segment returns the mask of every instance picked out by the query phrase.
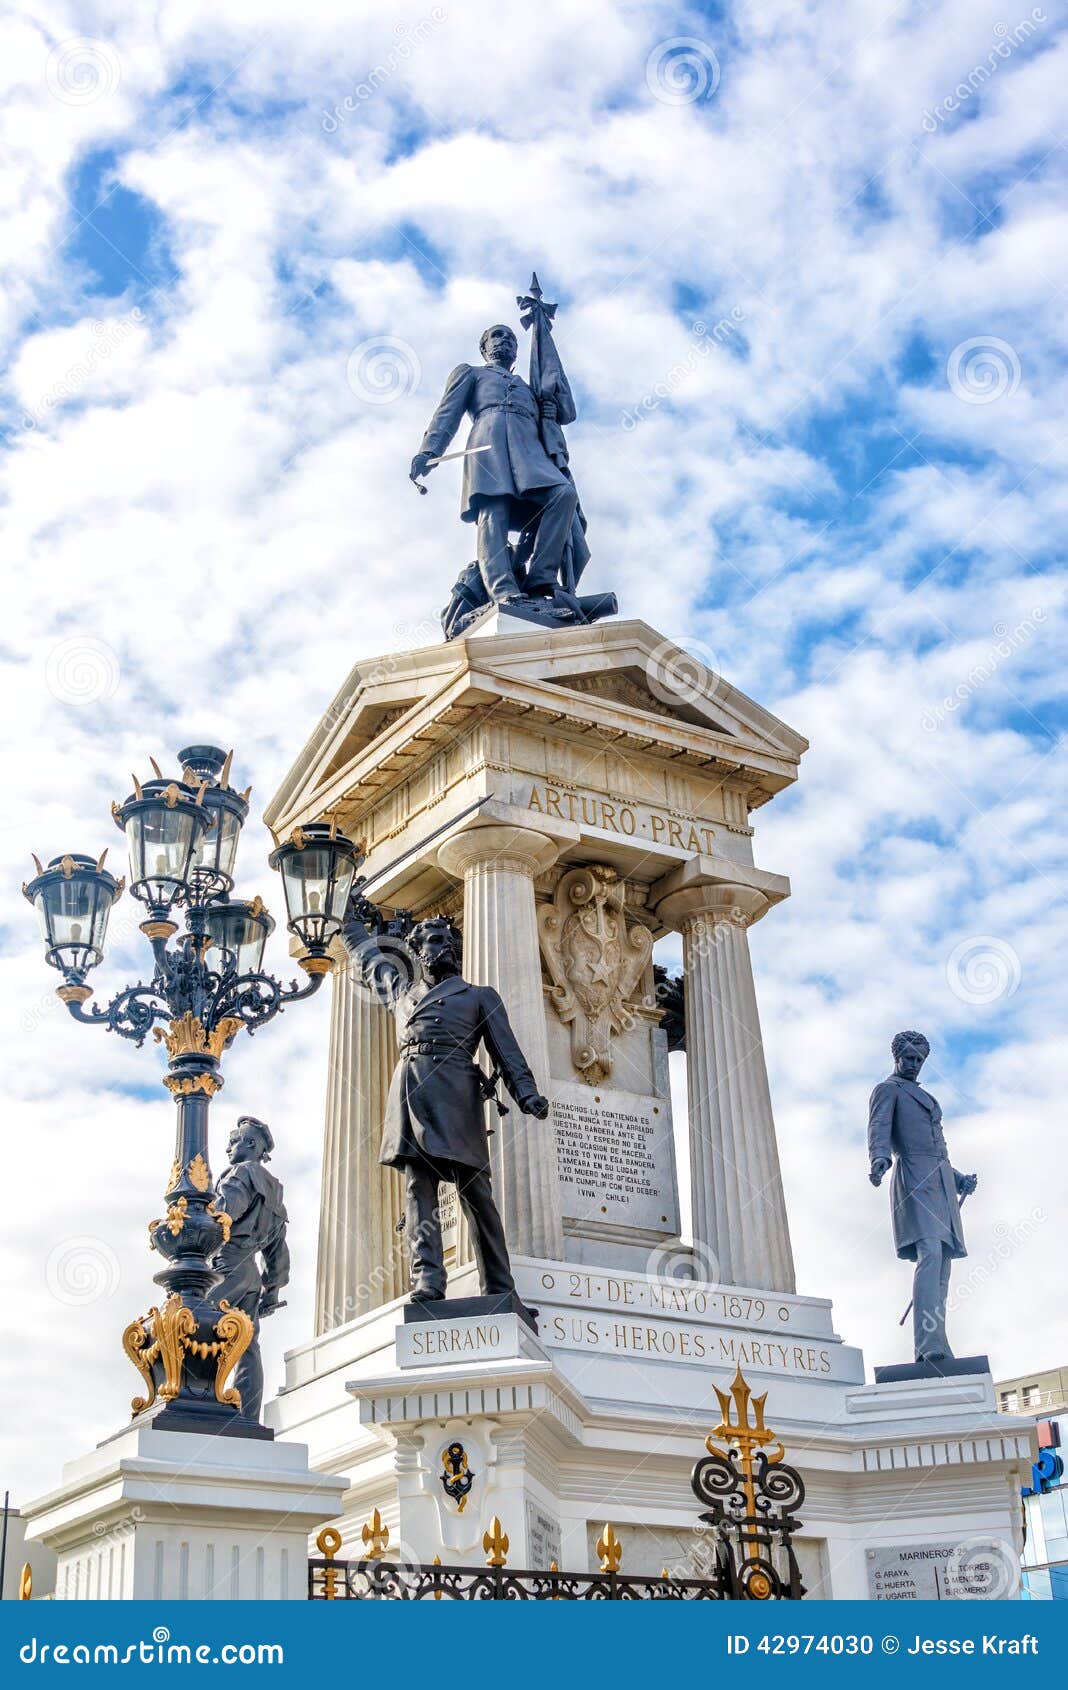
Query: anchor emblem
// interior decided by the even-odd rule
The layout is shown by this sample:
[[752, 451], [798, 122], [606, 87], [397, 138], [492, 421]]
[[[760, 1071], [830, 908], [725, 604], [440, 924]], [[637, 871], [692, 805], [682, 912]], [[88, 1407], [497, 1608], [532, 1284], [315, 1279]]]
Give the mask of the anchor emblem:
[[446, 1495], [457, 1504], [458, 1513], [463, 1513], [476, 1474], [469, 1466], [467, 1453], [461, 1443], [455, 1442], [447, 1446], [442, 1456], [441, 1482]]

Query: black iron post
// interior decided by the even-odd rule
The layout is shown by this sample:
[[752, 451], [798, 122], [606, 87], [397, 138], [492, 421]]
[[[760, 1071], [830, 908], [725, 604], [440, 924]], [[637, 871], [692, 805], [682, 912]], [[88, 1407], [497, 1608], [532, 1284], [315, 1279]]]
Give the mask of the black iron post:
[[[134, 781], [134, 793], [112, 811], [128, 842], [132, 892], [147, 908], [141, 927], [153, 951], [153, 978], [118, 993], [104, 1009], [91, 1004], [87, 975], [102, 959], [108, 914], [124, 887], [96, 859], [71, 855], [55, 859], [23, 890], [40, 915], [47, 960], [64, 975], [58, 992], [73, 1017], [142, 1044], [150, 1031], [165, 1044], [169, 1061], [163, 1082], [174, 1098], [177, 1112], [175, 1153], [165, 1192], [165, 1215], [149, 1223], [149, 1244], [165, 1261], [153, 1279], [165, 1295], [124, 1329], [123, 1347], [144, 1381], [144, 1393], [132, 1399], [133, 1414], [165, 1429], [267, 1438], [271, 1432], [242, 1414], [239, 1392], [227, 1382], [254, 1335], [250, 1316], [212, 1298], [223, 1277], [212, 1265], [231, 1228], [210, 1174], [209, 1105], [223, 1083], [219, 1059], [243, 1028], [251, 1034], [291, 1004], [314, 994], [333, 965], [327, 950], [340, 927], [359, 856], [355, 847], [332, 826], [309, 821], [271, 854], [271, 863], [282, 870], [289, 927], [305, 948], [300, 960], [307, 982], [284, 987], [261, 967], [266, 939], [275, 925], [259, 901], [231, 901], [233, 861], [249, 798], [228, 788], [231, 757], [214, 747], [198, 745], [180, 753], [181, 780]], [[174, 911], [185, 913], [185, 931], [180, 937]]]

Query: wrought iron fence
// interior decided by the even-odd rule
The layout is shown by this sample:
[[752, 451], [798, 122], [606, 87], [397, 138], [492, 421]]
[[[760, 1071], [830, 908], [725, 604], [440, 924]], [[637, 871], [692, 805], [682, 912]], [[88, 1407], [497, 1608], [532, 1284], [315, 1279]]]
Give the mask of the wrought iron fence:
[[[483, 1535], [484, 1567], [458, 1567], [432, 1563], [400, 1563], [385, 1559], [390, 1536], [377, 1508], [361, 1530], [365, 1554], [356, 1560], [337, 1560], [343, 1537], [334, 1527], [323, 1528], [316, 1541], [322, 1557], [308, 1561], [308, 1597], [313, 1600], [754, 1600], [798, 1600], [805, 1594], [791, 1538], [801, 1522], [794, 1511], [804, 1502], [804, 1484], [796, 1470], [785, 1464], [783, 1444], [764, 1422], [765, 1394], [754, 1398], [739, 1369], [729, 1393], [717, 1390], [721, 1420], [706, 1440], [707, 1455], [697, 1462], [691, 1474], [691, 1488], [704, 1505], [701, 1558], [708, 1563], [707, 1577], [679, 1577], [664, 1567], [657, 1577], [621, 1573], [623, 1547], [612, 1524], [606, 1524], [596, 1546], [600, 1564], [598, 1572], [563, 1572], [554, 1561], [548, 1570], [519, 1570], [507, 1568], [508, 1537], [496, 1515]], [[456, 1504], [460, 1513], [468, 1500], [466, 1489]]]
[[516, 1570], [502, 1566], [448, 1567], [436, 1564], [396, 1565], [384, 1560], [333, 1561], [325, 1558], [309, 1561], [309, 1598], [313, 1600], [345, 1599], [368, 1600], [443, 1600], [535, 1601], [722, 1600], [730, 1594], [717, 1579], [680, 1579], [670, 1575], [647, 1577], [610, 1572], [578, 1574], [556, 1571]]

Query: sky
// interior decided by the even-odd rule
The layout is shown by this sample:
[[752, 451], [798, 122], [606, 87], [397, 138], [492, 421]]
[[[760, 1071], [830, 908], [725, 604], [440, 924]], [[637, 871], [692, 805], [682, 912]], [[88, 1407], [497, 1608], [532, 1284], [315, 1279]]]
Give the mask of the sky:
[[[797, 785], [755, 816], [757, 864], [791, 877], [793, 895], [750, 935], [801, 1291], [834, 1298], [837, 1330], [872, 1362], [907, 1358], [897, 1321], [910, 1278], [892, 1254], [886, 1193], [867, 1184], [866, 1104], [899, 1027], [922, 1028], [955, 1166], [980, 1173], [949, 1320], [957, 1353], [989, 1353], [996, 1377], [1063, 1363], [1064, 1023], [1062, 540], [1066, 501], [1064, 9], [963, 0], [762, 0], [719, 7], [470, 0], [403, 6], [358, 0], [111, 0], [106, 4], [13, 6], [0, 23], [4, 168], [0, 176], [0, 325], [7, 377], [0, 405], [0, 517], [8, 576], [0, 653], [5, 749], [0, 1035], [6, 1078], [2, 1475], [16, 1502], [57, 1483], [61, 1464], [120, 1426], [137, 1379], [120, 1351], [120, 1330], [153, 1299], [144, 1225], [160, 1211], [173, 1131], [160, 1054], [73, 1024], [59, 1002], [21, 886], [37, 855], [122, 849], [108, 806], [191, 741], [235, 747], [234, 781], [254, 787], [237, 888], [279, 904], [261, 811], [355, 660], [437, 642], [437, 613], [471, 549], [448, 469], [414, 498], [407, 467], [449, 369], [474, 357], [483, 326], [509, 320], [534, 268], [559, 308], [558, 340], [580, 407], [568, 437], [593, 551], [586, 579], [809, 738]], [[282, 1352], [310, 1336], [328, 1020], [326, 992], [231, 1051], [215, 1112], [216, 1158], [238, 1112], [269, 1117], [291, 1217], [294, 1280], [264, 1336], [268, 1383], [280, 1383]], [[97, 1001], [144, 974], [144, 948], [130, 898], [116, 906]], [[284, 935], [268, 953], [289, 979]]]

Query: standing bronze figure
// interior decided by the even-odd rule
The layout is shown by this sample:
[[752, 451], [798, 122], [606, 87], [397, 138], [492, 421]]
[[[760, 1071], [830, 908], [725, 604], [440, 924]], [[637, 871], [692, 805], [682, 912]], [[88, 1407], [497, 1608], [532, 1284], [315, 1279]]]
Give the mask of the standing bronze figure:
[[230, 1218], [229, 1234], [211, 1264], [224, 1278], [214, 1293], [216, 1303], [224, 1299], [247, 1314], [253, 1322], [254, 1338], [239, 1364], [235, 1377], [244, 1416], [258, 1422], [263, 1399], [263, 1370], [259, 1342], [259, 1322], [280, 1307], [279, 1292], [289, 1281], [290, 1258], [286, 1240], [287, 1219], [281, 1182], [264, 1166], [274, 1149], [274, 1139], [266, 1123], [248, 1116], [240, 1118], [228, 1141], [230, 1164], [218, 1181], [218, 1207]]
[[[411, 465], [410, 476], [416, 486], [446, 455], [464, 458], [461, 519], [477, 526], [477, 561], [461, 572], [443, 616], [446, 638], [458, 637], [491, 602], [524, 619], [552, 626], [591, 622], [618, 608], [611, 593], [577, 598], [577, 584], [589, 558], [585, 520], [571, 473], [563, 426], [576, 419], [575, 401], [551, 333], [557, 306], [544, 300], [535, 274], [528, 294], [518, 297], [522, 324], [532, 330], [529, 382], [514, 371], [519, 340], [509, 325], [495, 324], [480, 336], [481, 366], [463, 363], [453, 370]], [[465, 416], [473, 423], [463, 452], [449, 453], [449, 448]]]
[[[420, 976], [408, 981], [395, 953], [376, 943], [382, 920], [369, 901], [354, 896], [344, 931], [345, 945], [359, 965], [366, 983], [394, 1011], [400, 1059], [391, 1081], [379, 1161], [402, 1170], [406, 1181], [404, 1229], [410, 1258], [412, 1304], [433, 1303], [445, 1295], [446, 1282], [438, 1196], [440, 1184], [453, 1183], [470, 1228], [482, 1294], [491, 1297], [516, 1295], [502, 1221], [493, 1195], [485, 1107], [498, 1074], [522, 1113], [544, 1121], [549, 1109], [514, 1036], [503, 1001], [493, 987], [473, 985], [460, 977], [458, 934], [450, 922], [439, 917], [418, 922], [406, 936]], [[482, 1046], [496, 1069], [491, 1081], [475, 1062]]]
[[942, 1112], [938, 1101], [918, 1084], [918, 1075], [931, 1049], [924, 1034], [911, 1030], [898, 1033], [892, 1041], [894, 1073], [875, 1087], [870, 1100], [868, 1139], [871, 1183], [878, 1187], [893, 1163], [891, 1198], [894, 1240], [899, 1258], [915, 1262], [912, 1311], [915, 1354], [917, 1363], [936, 1363], [953, 1359], [945, 1327], [946, 1304], [952, 1261], [967, 1254], [960, 1215], [960, 1201], [977, 1188], [977, 1174], [961, 1174], [951, 1166], [942, 1127]]

